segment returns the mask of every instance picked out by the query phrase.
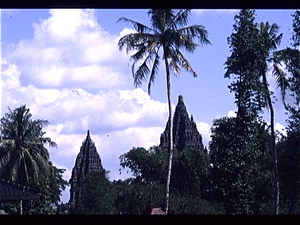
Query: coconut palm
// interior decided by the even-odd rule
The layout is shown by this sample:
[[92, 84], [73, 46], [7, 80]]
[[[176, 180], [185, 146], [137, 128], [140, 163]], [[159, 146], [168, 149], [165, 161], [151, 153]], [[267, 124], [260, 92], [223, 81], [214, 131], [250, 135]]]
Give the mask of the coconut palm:
[[[279, 208], [279, 190], [278, 171], [277, 152], [275, 144], [275, 136], [274, 123], [275, 117], [274, 110], [271, 98], [271, 93], [269, 89], [269, 84], [267, 80], [266, 74], [268, 70], [267, 62], [270, 61], [269, 56], [272, 51], [275, 51], [280, 43], [283, 35], [282, 33], [277, 36], [278, 31], [280, 27], [274, 22], [271, 26], [268, 22], [264, 23], [263, 22], [258, 25], [259, 33], [259, 41], [260, 45], [259, 54], [259, 66], [260, 74], [262, 78], [263, 85], [264, 87], [263, 94], [265, 98], [266, 105], [269, 110], [270, 114], [271, 134], [272, 141], [271, 145], [273, 150], [274, 161], [275, 183], [276, 196], [275, 213], [278, 214]], [[284, 73], [282, 73], [278, 70], [278, 65], [274, 64], [273, 73], [276, 80], [277, 86], [281, 91], [283, 101], [284, 99], [289, 85], [286, 77]]]
[[[185, 57], [181, 51], [181, 49], [192, 53], [200, 45], [211, 44], [208, 38], [208, 33], [203, 25], [196, 25], [188, 26], [188, 19], [191, 12], [187, 9], [183, 10], [161, 9], [153, 9], [148, 11], [148, 16], [150, 17], [151, 27], [146, 26], [138, 22], [123, 17], [117, 20], [132, 24], [137, 32], [135, 33], [128, 34], [121, 38], [118, 43], [119, 49], [122, 50], [126, 45], [126, 52], [132, 51], [136, 52], [129, 58], [133, 61], [132, 70], [134, 80], [134, 84], [136, 87], [141, 85], [143, 81], [147, 79], [149, 74], [150, 74], [148, 85], [148, 94], [150, 94], [152, 86], [158, 73], [161, 61], [162, 59], [165, 65], [167, 85], [167, 92], [169, 112], [170, 131], [169, 132], [170, 136], [169, 151], [170, 155], [169, 160], [169, 165], [167, 181], [166, 202], [166, 213], [168, 213], [170, 177], [171, 173], [173, 149], [173, 135], [172, 133], [173, 127], [171, 95], [170, 70], [172, 70], [176, 75], [180, 74], [182, 68], [191, 73], [196, 78], [197, 74], [193, 69], [189, 62]], [[136, 64], [141, 61], [141, 63], [136, 70]], [[194, 39], [198, 39], [198, 44], [194, 42]]]
[[6, 113], [4, 117], [1, 120], [0, 158], [0, 177], [19, 182], [24, 185], [35, 184], [39, 184], [50, 174], [51, 166], [49, 163], [49, 153], [44, 145], [48, 143], [50, 147], [54, 147], [58, 146], [50, 138], [44, 137], [43, 127], [47, 125], [49, 121], [43, 120], [31, 120], [32, 115], [25, 105], [13, 110], [9, 109], [9, 113]]

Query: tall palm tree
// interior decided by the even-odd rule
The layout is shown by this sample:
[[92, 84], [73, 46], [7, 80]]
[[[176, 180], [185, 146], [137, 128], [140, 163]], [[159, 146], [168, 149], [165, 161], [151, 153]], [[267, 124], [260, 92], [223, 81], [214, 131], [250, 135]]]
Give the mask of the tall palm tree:
[[[148, 11], [148, 16], [150, 17], [151, 27], [146, 26], [138, 22], [123, 17], [117, 20], [132, 24], [137, 32], [126, 35], [119, 40], [118, 45], [121, 51], [126, 45], [126, 52], [135, 51], [135, 53], [129, 58], [133, 61], [132, 70], [134, 80], [134, 84], [136, 87], [141, 85], [143, 80], [147, 79], [150, 72], [150, 75], [148, 85], [148, 95], [151, 91], [151, 88], [158, 73], [161, 60], [164, 61], [166, 71], [167, 91], [169, 114], [170, 130], [169, 132], [170, 136], [169, 150], [170, 154], [169, 161], [169, 165], [167, 181], [166, 202], [166, 213], [168, 213], [169, 201], [169, 191], [173, 150], [173, 125], [172, 112], [171, 93], [170, 72], [171, 68], [177, 76], [181, 72], [180, 68], [184, 69], [188, 72], [192, 73], [195, 78], [197, 74], [193, 69], [189, 62], [184, 56], [180, 50], [183, 49], [192, 53], [199, 45], [193, 41], [197, 38], [200, 45], [211, 44], [208, 38], [208, 33], [203, 25], [198, 25], [186, 26], [188, 23], [188, 18], [191, 12], [188, 9], [175, 11], [171, 9], [153, 9]], [[135, 68], [136, 63], [142, 60], [142, 62], [135, 71]]]
[[[259, 65], [260, 75], [262, 78], [264, 88], [263, 92], [266, 101], [266, 105], [270, 112], [271, 136], [272, 139], [271, 146], [273, 150], [274, 163], [275, 181], [276, 200], [275, 209], [275, 213], [278, 214], [279, 212], [279, 192], [278, 169], [277, 152], [275, 142], [275, 130], [274, 125], [275, 115], [273, 106], [271, 98], [271, 93], [269, 89], [269, 84], [267, 80], [266, 74], [268, 70], [267, 62], [270, 61], [269, 56], [272, 51], [275, 51], [280, 43], [283, 35], [282, 33], [277, 36], [279, 30], [279, 26], [274, 22], [271, 26], [268, 22], [264, 23], [263, 22], [258, 25], [259, 33], [259, 41], [260, 45], [259, 54]], [[289, 85], [287, 80], [285, 74], [277, 70], [278, 66], [274, 63], [273, 75], [275, 75], [277, 86], [281, 91], [283, 101], [284, 100], [287, 89]]]
[[1, 129], [0, 144], [0, 177], [19, 182], [25, 185], [41, 183], [50, 173], [52, 167], [49, 162], [49, 153], [44, 145], [48, 143], [50, 147], [54, 147], [58, 146], [50, 138], [44, 137], [43, 127], [48, 124], [48, 120], [31, 120], [32, 115], [25, 105], [13, 110], [9, 109], [9, 113], [6, 113], [4, 117], [1, 120], [0, 131]]

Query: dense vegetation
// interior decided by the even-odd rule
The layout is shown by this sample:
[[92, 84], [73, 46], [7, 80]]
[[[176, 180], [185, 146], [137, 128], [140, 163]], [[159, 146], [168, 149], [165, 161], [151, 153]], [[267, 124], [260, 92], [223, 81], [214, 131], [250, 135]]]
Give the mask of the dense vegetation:
[[[22, 185], [40, 189], [39, 190], [40, 196], [40, 200], [25, 200], [23, 206], [23, 210], [25, 214], [52, 214], [55, 212], [55, 208], [59, 203], [62, 190], [64, 190], [68, 182], [63, 179], [62, 175], [65, 170], [54, 167], [50, 159], [49, 153], [44, 144], [49, 144], [50, 147], [56, 147], [56, 143], [52, 141], [50, 137], [44, 137], [45, 133], [43, 129], [49, 122], [45, 120], [35, 120], [31, 119], [32, 115], [29, 110], [25, 105], [13, 110], [9, 109], [9, 113], [5, 114], [1, 121], [0, 152], [0, 178], [8, 180]], [[19, 203], [1, 203], [1, 207], [9, 214], [19, 213]]]

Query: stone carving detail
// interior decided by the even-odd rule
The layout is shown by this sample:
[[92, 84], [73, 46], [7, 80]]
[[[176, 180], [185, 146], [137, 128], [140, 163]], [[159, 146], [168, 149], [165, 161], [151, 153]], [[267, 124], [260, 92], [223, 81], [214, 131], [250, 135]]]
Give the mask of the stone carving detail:
[[[204, 147], [202, 142], [202, 138], [199, 132], [198, 132], [196, 124], [193, 119], [193, 114], [190, 119], [185, 105], [183, 100], [183, 96], [179, 94], [178, 103], [175, 110], [173, 121], [173, 129], [174, 151], [181, 151], [185, 148], [204, 150]], [[165, 149], [169, 149], [169, 136], [170, 138], [169, 131], [169, 119], [168, 121], [165, 130], [161, 135], [160, 140], [160, 146]]]
[[70, 181], [69, 181], [71, 186], [70, 189], [70, 199], [68, 204], [70, 205], [70, 211], [74, 210], [76, 200], [80, 198], [81, 196], [80, 187], [84, 178], [86, 177], [89, 172], [94, 171], [99, 171], [103, 170], [103, 165], [102, 167], [101, 159], [98, 153], [94, 143], [91, 139], [90, 134], [88, 129], [86, 138], [83, 142], [78, 155], [77, 154], [75, 165], [72, 171], [72, 175]]

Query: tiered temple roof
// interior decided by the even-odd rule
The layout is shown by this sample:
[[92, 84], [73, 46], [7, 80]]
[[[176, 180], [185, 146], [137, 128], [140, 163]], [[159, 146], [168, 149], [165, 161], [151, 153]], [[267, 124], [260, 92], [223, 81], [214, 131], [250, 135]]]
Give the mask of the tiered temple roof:
[[[183, 96], [179, 95], [178, 99], [178, 103], [176, 107], [173, 119], [173, 133], [174, 151], [181, 151], [185, 148], [204, 150], [204, 147], [202, 142], [202, 138], [199, 132], [198, 132], [196, 124], [193, 119], [193, 114], [190, 119], [187, 110], [183, 100]], [[165, 130], [161, 135], [160, 140], [160, 146], [165, 149], [169, 149], [169, 129], [170, 123], [168, 119], [168, 121]]]
[[100, 157], [95, 146], [95, 144], [91, 139], [89, 130], [88, 129], [86, 138], [83, 142], [78, 155], [77, 154], [75, 165], [72, 171], [72, 175], [70, 181], [70, 197], [69, 204], [71, 208], [71, 212], [73, 208], [74, 210], [76, 199], [80, 198], [81, 194], [80, 189], [82, 182], [89, 172], [94, 171], [99, 171], [103, 170], [103, 168]]

